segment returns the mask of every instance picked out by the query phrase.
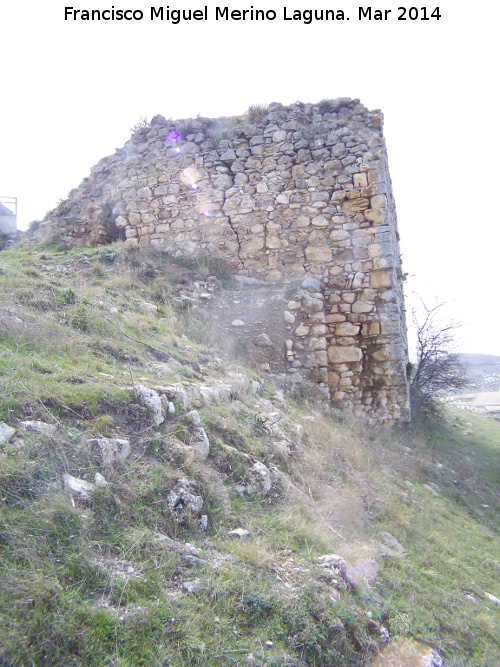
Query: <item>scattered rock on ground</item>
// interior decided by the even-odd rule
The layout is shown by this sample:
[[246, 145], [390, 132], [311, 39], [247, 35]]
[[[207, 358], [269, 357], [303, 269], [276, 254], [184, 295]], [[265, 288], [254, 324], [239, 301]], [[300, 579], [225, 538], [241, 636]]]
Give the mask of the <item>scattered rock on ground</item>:
[[201, 587], [201, 580], [199, 579], [192, 579], [194, 580], [183, 581], [182, 586], [183, 590], [187, 592], [188, 594], [192, 594], [193, 593]]
[[261, 384], [257, 381], [250, 379], [249, 381], [248, 388], [248, 392], [252, 395], [254, 395], [260, 392], [261, 388]]
[[236, 528], [228, 533], [229, 536], [233, 536], [237, 537], [242, 540], [243, 540], [247, 539], [250, 533], [248, 530], [241, 528]]
[[286, 403], [284, 397], [283, 392], [279, 390], [277, 390], [274, 394], [272, 398], [272, 402], [273, 404], [278, 406], [285, 411], [286, 411]]
[[383, 531], [380, 535], [385, 544], [386, 544], [397, 553], [402, 554], [406, 553], [406, 549], [399, 543], [397, 539], [390, 534]]
[[334, 554], [328, 554], [319, 557], [316, 559], [320, 567], [324, 569], [324, 574], [327, 578], [330, 585], [340, 590], [350, 590], [353, 586], [353, 582], [348, 573], [348, 567], [346, 561], [341, 556]]
[[105, 571], [108, 576], [113, 579], [118, 578], [128, 581], [128, 580], [138, 578], [139, 574], [129, 561], [112, 558], [101, 557], [93, 559], [92, 563], [100, 569]]
[[304, 437], [304, 429], [302, 425], [296, 423], [295, 428], [299, 441], [302, 441]]
[[47, 435], [55, 434], [57, 428], [53, 425], [40, 421], [33, 421], [30, 420], [26, 421], [21, 421], [20, 424], [26, 430]]
[[189, 412], [188, 412], [186, 416], [192, 424], [199, 425], [200, 423], [200, 418], [199, 414], [197, 410], [193, 410]]
[[156, 305], [146, 302], [142, 302], [138, 304], [138, 307], [141, 312], [146, 315], [152, 316], [156, 316], [158, 311], [158, 309]]
[[496, 605], [500, 605], [500, 599], [489, 593], [486, 592], [484, 593], [487, 598]]
[[254, 340], [254, 345], [258, 347], [273, 347], [273, 343], [267, 333], [260, 333]]
[[103, 475], [98, 472], [96, 472], [94, 478], [94, 483], [95, 487], [99, 488], [103, 488], [107, 486], [107, 482]]
[[66, 473], [62, 477], [64, 485], [64, 489], [72, 495], [76, 496], [82, 499], [88, 499], [95, 488], [94, 484], [78, 478], [76, 478]]
[[179, 518], [184, 518], [188, 512], [194, 515], [198, 515], [203, 506], [203, 499], [200, 495], [196, 495], [197, 485], [193, 482], [186, 479], [180, 479], [169, 493], [167, 497], [167, 504], [176, 513]]
[[193, 432], [193, 436], [190, 442], [190, 446], [195, 450], [196, 454], [196, 458], [203, 461], [208, 457], [210, 447], [210, 443], [208, 438], [204, 429], [200, 427], [196, 427]]
[[25, 327], [23, 320], [16, 316], [3, 316], [1, 319], [1, 323], [8, 328], [15, 330], [19, 330]]
[[160, 394], [164, 394], [169, 400], [175, 403], [180, 403], [185, 411], [188, 409], [189, 405], [188, 397], [186, 391], [180, 387], [174, 386], [159, 386], [155, 388]]
[[433, 649], [425, 643], [412, 639], [400, 639], [386, 646], [378, 655], [373, 663], [373, 667], [392, 667], [396, 665], [399, 667], [443, 667], [444, 662], [440, 655]]
[[291, 455], [291, 448], [290, 443], [285, 440], [280, 440], [282, 441], [277, 441], [271, 442], [271, 446], [275, 455], [280, 459], [284, 461], [288, 460]]
[[0, 445], [4, 444], [12, 438], [16, 432], [15, 428], [11, 427], [3, 422], [0, 422]]
[[184, 554], [181, 556], [181, 560], [182, 564], [188, 567], [191, 567], [199, 565], [205, 565], [206, 561], [202, 559], [197, 556], [190, 554]]
[[200, 395], [204, 403], [208, 404], [219, 401], [223, 400], [228, 401], [230, 400], [232, 391], [230, 386], [226, 384], [222, 384], [217, 386], [200, 386], [198, 387]]
[[162, 403], [159, 395], [153, 390], [139, 384], [134, 386], [134, 395], [140, 404], [147, 408], [151, 415], [153, 422], [156, 426], [160, 425], [164, 420], [162, 408]]
[[154, 534], [154, 536], [153, 541], [156, 542], [168, 544], [169, 546], [173, 546], [176, 544], [175, 540], [174, 540], [168, 536], [158, 532]]
[[247, 471], [244, 477], [234, 488], [235, 492], [241, 495], [245, 493], [251, 495], [265, 495], [271, 490], [272, 482], [270, 469], [262, 463], [257, 461]]
[[96, 444], [100, 451], [104, 465], [110, 465], [117, 461], [125, 462], [131, 452], [130, 444], [128, 440], [122, 439], [111, 439], [102, 437], [89, 442]]

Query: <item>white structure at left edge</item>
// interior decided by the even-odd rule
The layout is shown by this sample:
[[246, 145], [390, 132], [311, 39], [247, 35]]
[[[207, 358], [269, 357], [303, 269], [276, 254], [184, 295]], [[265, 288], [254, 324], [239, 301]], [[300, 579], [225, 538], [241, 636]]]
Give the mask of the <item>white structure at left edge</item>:
[[5, 234], [15, 234], [17, 231], [17, 198], [11, 197], [0, 197], [0, 233]]

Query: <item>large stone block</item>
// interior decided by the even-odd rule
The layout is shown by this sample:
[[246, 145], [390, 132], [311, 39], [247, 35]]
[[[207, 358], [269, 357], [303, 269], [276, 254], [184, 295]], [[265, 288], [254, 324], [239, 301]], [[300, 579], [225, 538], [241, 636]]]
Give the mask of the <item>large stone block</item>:
[[326, 366], [328, 363], [328, 356], [325, 350], [318, 350], [315, 355], [316, 363], [319, 366]]
[[374, 304], [363, 300], [360, 300], [355, 302], [352, 306], [352, 312], [357, 314], [368, 313], [372, 311], [374, 307]]
[[342, 205], [342, 211], [346, 213], [354, 213], [366, 210], [369, 206], [369, 200], [364, 198], [359, 198], [345, 201]]
[[242, 252], [244, 252], [248, 254], [252, 254], [257, 252], [263, 249], [265, 245], [265, 238], [262, 236], [256, 237], [248, 241], [246, 241], [241, 244], [241, 248]]
[[304, 310], [308, 312], [321, 312], [323, 308], [323, 300], [319, 298], [316, 298], [307, 293], [302, 297], [301, 303]]
[[328, 219], [323, 215], [315, 216], [312, 220], [312, 224], [317, 227], [327, 227], [329, 223]]
[[335, 230], [330, 233], [330, 237], [334, 243], [342, 241], [344, 241], [352, 236], [349, 232], [342, 229], [338, 229], [340, 230]]
[[141, 224], [141, 213], [131, 212], [128, 217], [130, 225], [135, 226]]
[[281, 242], [278, 236], [274, 235], [269, 235], [266, 239], [266, 247], [270, 249], [277, 249], [281, 247]]
[[286, 131], [282, 131], [278, 130], [279, 131], [275, 131], [272, 138], [273, 142], [277, 143], [285, 141], [287, 136]]
[[379, 194], [374, 196], [371, 199], [371, 208], [374, 209], [379, 209], [384, 206], [385, 206], [386, 202], [386, 199], [384, 195]]
[[333, 254], [331, 249], [325, 246], [307, 246], [305, 250], [306, 259], [310, 262], [316, 262], [320, 263], [329, 262], [333, 260]]
[[226, 190], [233, 185], [232, 178], [227, 174], [222, 174], [216, 178], [213, 182], [214, 187], [221, 190]]
[[340, 322], [344, 322], [346, 320], [346, 316], [344, 314], [338, 313], [333, 313], [326, 316], [325, 321], [327, 324], [331, 324]]
[[368, 221], [373, 223], [374, 225], [378, 225], [382, 224], [384, 220], [384, 216], [382, 211], [378, 209], [366, 209], [364, 212], [365, 219]]
[[344, 322], [337, 325], [335, 332], [337, 336], [355, 336], [359, 333], [360, 329], [360, 325], [356, 325], [349, 322]]
[[367, 174], [365, 173], [358, 173], [353, 175], [353, 183], [355, 188], [360, 188], [368, 186], [368, 181]]
[[392, 278], [392, 272], [389, 270], [378, 270], [376, 271], [372, 271], [370, 275], [370, 287], [376, 289], [386, 288], [392, 286], [393, 283]]
[[347, 363], [360, 362], [363, 358], [363, 353], [361, 349], [357, 347], [341, 346], [332, 345], [327, 350], [329, 362], [334, 364]]

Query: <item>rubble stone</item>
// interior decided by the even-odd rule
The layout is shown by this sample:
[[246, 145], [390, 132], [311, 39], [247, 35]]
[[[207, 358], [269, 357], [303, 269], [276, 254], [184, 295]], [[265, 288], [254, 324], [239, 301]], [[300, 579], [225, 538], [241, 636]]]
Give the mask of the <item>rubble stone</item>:
[[134, 395], [140, 404], [147, 408], [149, 411], [154, 424], [157, 426], [164, 422], [164, 418], [162, 408], [162, 403], [159, 395], [153, 390], [139, 384], [134, 386]]
[[3, 422], [0, 422], [0, 445], [7, 443], [16, 433], [16, 429], [9, 426]]

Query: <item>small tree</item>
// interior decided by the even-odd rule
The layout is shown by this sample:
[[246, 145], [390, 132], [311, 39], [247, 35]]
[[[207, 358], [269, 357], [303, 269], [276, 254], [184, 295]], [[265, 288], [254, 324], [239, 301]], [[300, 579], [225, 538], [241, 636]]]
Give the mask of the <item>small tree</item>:
[[416, 331], [416, 362], [411, 371], [410, 395], [413, 412], [442, 416], [442, 407], [445, 397], [453, 392], [465, 388], [469, 383], [465, 370], [456, 351], [455, 330], [460, 326], [453, 322], [446, 322], [441, 315], [441, 311], [444, 304], [442, 303], [430, 308], [423, 304], [423, 316], [419, 317], [414, 310], [413, 319]]

